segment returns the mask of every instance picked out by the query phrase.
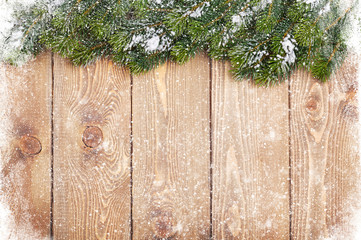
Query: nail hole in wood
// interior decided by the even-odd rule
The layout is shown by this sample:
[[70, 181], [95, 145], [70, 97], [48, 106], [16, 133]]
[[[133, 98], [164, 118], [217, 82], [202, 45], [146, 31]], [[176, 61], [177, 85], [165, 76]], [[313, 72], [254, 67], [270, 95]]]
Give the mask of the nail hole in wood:
[[85, 145], [90, 148], [95, 148], [99, 146], [103, 139], [103, 135], [102, 131], [99, 127], [93, 126], [87, 126], [83, 133], [82, 140]]

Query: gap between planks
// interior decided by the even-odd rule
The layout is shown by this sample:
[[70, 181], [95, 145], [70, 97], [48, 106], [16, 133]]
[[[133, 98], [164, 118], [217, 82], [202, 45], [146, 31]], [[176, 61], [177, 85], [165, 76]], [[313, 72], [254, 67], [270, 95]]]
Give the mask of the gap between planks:
[[53, 216], [54, 196], [54, 168], [53, 170], [54, 162], [54, 53], [51, 53], [51, 79], [52, 77], [51, 84], [51, 151], [51, 162], [50, 171], [51, 177], [50, 175], [51, 185], [51, 191], [50, 195], [51, 199], [50, 206], [50, 239], [53, 239], [53, 225], [54, 221]]
[[290, 79], [291, 81], [291, 76], [289, 76], [287, 80], [288, 82], [287, 86], [288, 88], [288, 140], [289, 168], [289, 177], [288, 181], [289, 187], [289, 240], [292, 240], [292, 193], [292, 168], [291, 149], [291, 86]]
[[210, 235], [209, 239], [213, 239], [213, 216], [212, 212], [213, 196], [213, 173], [212, 169], [213, 165], [212, 150], [212, 69], [212, 60], [209, 56], [208, 58], [209, 62], [209, 111], [209, 134], [210, 152], [209, 150], [210, 156], [209, 182], [210, 190]]
[[131, 103], [130, 110], [130, 239], [132, 240], [133, 238], [133, 76], [134, 75], [130, 74], [130, 105]]

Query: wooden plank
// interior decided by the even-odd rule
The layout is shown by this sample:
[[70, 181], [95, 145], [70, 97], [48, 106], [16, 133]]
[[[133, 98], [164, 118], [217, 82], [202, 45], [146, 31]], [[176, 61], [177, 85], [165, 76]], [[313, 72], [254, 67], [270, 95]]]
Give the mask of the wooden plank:
[[213, 172], [213, 238], [218, 239], [289, 239], [289, 179], [288, 108], [288, 86], [286, 82], [277, 87], [267, 88], [258, 87], [248, 81], [236, 82], [231, 76], [229, 63], [212, 61], [212, 150]]
[[357, 115], [356, 91], [357, 87], [356, 76], [357, 59], [349, 58], [337, 73], [328, 83], [321, 83], [314, 79], [304, 70], [297, 71], [291, 79], [291, 124], [292, 198], [292, 238], [297, 239], [318, 239], [332, 237], [348, 239], [354, 239], [348, 235], [352, 233], [351, 215], [359, 198], [355, 196], [357, 183], [360, 178], [357, 132]]
[[6, 65], [1, 65], [0, 82], [0, 114], [0, 198], [0, 239], [43, 239], [50, 236], [51, 178], [50, 174], [51, 162], [51, 102], [52, 86], [51, 53], [45, 53], [21, 67], [17, 67]]
[[210, 157], [209, 128], [210, 113], [209, 90], [209, 59], [203, 55], [199, 55], [189, 62], [181, 66], [173, 63], [168, 63], [149, 73], [134, 77], [133, 84], [133, 134], [134, 138], [133, 181], [133, 239], [167, 238], [172, 237], [178, 239], [209, 239], [210, 233], [210, 199], [209, 176]]
[[130, 235], [130, 121], [131, 108], [130, 77], [128, 72], [116, 66], [109, 61], [101, 60], [86, 68], [75, 67], [70, 62], [55, 56], [54, 65], [55, 82], [54, 86], [54, 164], [54, 238], [59, 239], [127, 239]]

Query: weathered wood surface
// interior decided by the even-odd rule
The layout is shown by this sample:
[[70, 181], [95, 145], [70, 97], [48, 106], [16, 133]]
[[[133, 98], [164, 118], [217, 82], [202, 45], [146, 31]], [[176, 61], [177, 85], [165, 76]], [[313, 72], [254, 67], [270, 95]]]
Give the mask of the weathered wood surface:
[[209, 95], [210, 91], [210, 71], [208, 58], [202, 55], [181, 66], [173, 63], [168, 63], [149, 73], [134, 77], [133, 82], [133, 154], [133, 239], [148, 239], [173, 237], [177, 239], [210, 239], [210, 187], [209, 183], [210, 161], [210, 111]]
[[[1, 118], [0, 125], [0, 210], [9, 210], [9, 220], [3, 224], [4, 217], [0, 216], [0, 231], [6, 229], [5, 239], [44, 239], [53, 234], [54, 239], [207, 239], [293, 239], [352, 238], [352, 216], [361, 198], [356, 192], [361, 181], [358, 142], [358, 116], [356, 72], [357, 58], [350, 58], [328, 83], [319, 83], [303, 70], [296, 71], [289, 82], [267, 89], [257, 87], [248, 81], [235, 82], [228, 71], [229, 63], [211, 61], [203, 54], [184, 65], [168, 63], [146, 74], [131, 77], [125, 69], [103, 60], [85, 68], [76, 67], [56, 55], [52, 64], [50, 52], [22, 67], [1, 66], [0, 83]], [[52, 73], [55, 81], [52, 87]]]
[[130, 205], [130, 147], [131, 89], [129, 73], [108, 61], [102, 60], [86, 68], [76, 68], [69, 62], [55, 55], [54, 64], [54, 179], [54, 239], [128, 239], [130, 235]]
[[336, 237], [340, 239], [353, 239], [350, 234], [356, 230], [352, 228], [352, 216], [360, 199], [356, 192], [360, 183], [360, 168], [358, 145], [358, 119], [356, 96], [357, 83], [356, 71], [357, 59], [353, 56], [345, 62], [342, 67], [328, 83], [322, 84], [314, 79], [304, 70], [298, 70], [291, 79], [290, 89], [291, 113], [290, 119], [291, 135], [292, 206], [291, 234], [293, 239], [321, 239], [331, 237]]
[[19, 68], [7, 65], [0, 66], [0, 84], [0, 114], [0, 188], [0, 220], [1, 224], [0, 229], [1, 239], [41, 239], [50, 236], [51, 175], [50, 173], [51, 161], [51, 93], [52, 86], [51, 53], [44, 53], [34, 60]]
[[230, 73], [230, 64], [213, 60], [212, 67], [212, 150], [213, 172], [213, 236], [217, 239], [289, 239], [289, 154], [288, 128], [289, 124], [288, 109], [288, 86], [286, 81], [279, 86], [268, 89], [257, 87], [249, 81], [235, 82]]

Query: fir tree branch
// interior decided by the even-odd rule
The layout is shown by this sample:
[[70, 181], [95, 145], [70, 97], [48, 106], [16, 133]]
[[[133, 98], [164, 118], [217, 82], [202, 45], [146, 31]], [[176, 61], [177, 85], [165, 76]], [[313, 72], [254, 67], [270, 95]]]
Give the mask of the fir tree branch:
[[311, 57], [311, 55], [312, 43], [310, 43], [308, 51], [308, 59], [312, 58]]
[[145, 10], [149, 11], [162, 12], [170, 12], [173, 10], [169, 9], [160, 9], [162, 8], [154, 9], [149, 8]]
[[353, 7], [351, 7], [347, 9], [342, 16], [338, 17], [334, 22], [325, 29], [325, 33], [326, 32], [340, 21], [352, 8]]
[[223, 18], [226, 13], [231, 9], [233, 5], [230, 5], [220, 16], [208, 23], [204, 26], [205, 28], [209, 26], [219, 20]]
[[209, 0], [207, 0], [200, 2], [200, 3], [193, 7], [192, 6], [191, 13], [195, 11], [200, 7], [207, 2], [209, 2]]
[[99, 0], [98, 0], [90, 6], [84, 13], [84, 15], [87, 15], [98, 3], [99, 5]]
[[77, 0], [76, 4], [75, 4], [67, 15], [68, 18], [73, 12], [73, 11], [78, 5], [82, 0]]
[[[204, 26], [205, 28], [217, 21], [223, 18], [226, 13], [231, 9], [233, 5], [230, 5], [220, 16], [208, 23]], [[245, 4], [247, 5], [243, 8], [242, 8], [240, 12], [244, 12], [249, 6], [249, 4]], [[234, 0], [228, 0], [224, 3], [226, 4]]]
[[199, 8], [205, 4], [205, 3], [210, 1], [211, 0], [207, 0], [203, 1], [196, 5], [191, 8], [191, 10], [187, 11], [186, 14], [183, 15], [181, 19], [182, 20], [189, 16], [190, 15], [194, 12]]
[[259, 65], [267, 56], [265, 53], [260, 60], [255, 64], [255, 66]]
[[335, 47], [333, 50], [333, 51], [328, 60], [328, 63], [331, 61], [335, 54], [341, 44], [340, 41]]
[[102, 43], [97, 45], [90, 48], [90, 50], [94, 50], [98, 48], [100, 48], [106, 45], [106, 43], [104, 42]]
[[43, 14], [42, 14], [38, 16], [34, 21], [30, 27], [28, 28], [21, 41], [21, 44], [23, 44], [26, 38], [30, 32], [32, 28], [36, 25], [41, 18]]
[[110, 12], [110, 9], [106, 9], [108, 10], [103, 14], [103, 16], [101, 20], [103, 21], [108, 13]]
[[159, 22], [154, 24], [153, 24], [145, 26], [145, 27], [138, 29], [136, 29], [130, 32], [130, 34], [134, 34], [135, 33], [146, 29], [147, 28], [155, 27], [163, 25], [163, 22]]
[[283, 39], [287, 37], [288, 34], [292, 29], [294, 27], [296, 23], [292, 23], [290, 27], [288, 28], [283, 37]]
[[[339, 8], [335, 3], [329, 6], [333, 0], [316, 1], [312, 4], [308, 4], [304, 1], [290, 0], [250, 0], [237, 1], [233, 0], [215, 0], [173, 1], [164, 7], [157, 7], [149, 0], [132, 0], [128, 2], [121, 0], [67, 0], [51, 15], [42, 15], [38, 7], [31, 11], [18, 12], [16, 16], [23, 25], [16, 25], [15, 29], [20, 28], [25, 33], [21, 42], [23, 47], [15, 50], [36, 54], [43, 45], [71, 59], [77, 64], [87, 64], [102, 56], [109, 56], [115, 61], [129, 67], [132, 72], [140, 72], [149, 70], [168, 59], [183, 63], [187, 61], [201, 49], [206, 48], [211, 57], [218, 59], [227, 59], [231, 61], [235, 78], [251, 77], [257, 84], [271, 84], [288, 75], [294, 66], [304, 63], [314, 76], [323, 81], [327, 79], [336, 64], [332, 64], [343, 57], [343, 53], [347, 49], [342, 40], [342, 29], [346, 20], [345, 15], [353, 11], [349, 8], [344, 12], [338, 12]], [[277, 54], [283, 57], [285, 53], [281, 42], [292, 33], [298, 47], [293, 49], [297, 57], [293, 63], [284, 62], [284, 58], [276, 58]], [[157, 44], [156, 51], [147, 51], [145, 45], [150, 44], [154, 48]], [[246, 14], [240, 14], [252, 7], [257, 7]], [[329, 44], [335, 46], [333, 50], [328, 48]], [[321, 14], [316, 13], [322, 8]], [[158, 39], [153, 38], [155, 33]], [[254, 66], [258, 66], [256, 72]], [[47, 14], [46, 10], [42, 13]]]
[[270, 5], [268, 13], [268, 18], [267, 16], [268, 20], [271, 15], [273, 6], [274, 0], [272, 0], [272, 1]]
[[225, 5], [231, 2], [231, 1], [235, 1], [233, 0], [226, 0], [228, 1], [224, 2], [224, 6]]
[[252, 49], [248, 52], [252, 52], [257, 49], [264, 44], [270, 41], [272, 39], [270, 38], [267, 39], [260, 43]]
[[221, 31], [217, 34], [217, 38], [218, 37], [224, 34], [224, 33], [226, 29], [226, 27], [224, 26], [222, 31]]
[[[317, 23], [321, 18], [324, 14], [324, 12], [322, 12], [317, 18], [314, 22], [313, 25], [316, 25]], [[332, 4], [330, 3], [334, 0], [331, 0], [327, 3]]]

